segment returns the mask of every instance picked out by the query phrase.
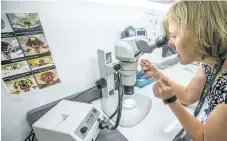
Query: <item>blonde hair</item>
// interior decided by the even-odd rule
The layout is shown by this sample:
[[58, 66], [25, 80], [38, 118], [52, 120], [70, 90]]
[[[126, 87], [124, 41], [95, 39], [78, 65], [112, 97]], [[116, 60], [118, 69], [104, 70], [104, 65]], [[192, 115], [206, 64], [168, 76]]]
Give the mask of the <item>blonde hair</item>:
[[227, 1], [178, 1], [171, 6], [163, 22], [163, 30], [165, 35], [169, 38], [168, 23], [169, 19], [173, 20], [177, 25], [179, 25], [185, 36], [185, 42], [191, 42], [195, 43], [196, 47], [197, 60], [202, 60], [208, 57], [214, 57], [218, 59], [222, 59], [227, 57]]

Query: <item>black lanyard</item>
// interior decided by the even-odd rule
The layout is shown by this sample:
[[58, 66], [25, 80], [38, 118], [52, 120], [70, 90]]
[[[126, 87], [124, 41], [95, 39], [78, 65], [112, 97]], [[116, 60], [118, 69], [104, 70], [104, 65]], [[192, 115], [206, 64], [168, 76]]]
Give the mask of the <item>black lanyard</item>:
[[201, 95], [197, 106], [194, 112], [194, 116], [196, 117], [199, 113], [203, 105], [208, 94], [209, 93], [213, 83], [219, 71], [220, 71], [225, 60], [225, 59], [217, 63], [216, 64], [211, 74], [211, 75], [210, 79], [206, 80], [206, 82], [202, 92], [202, 95]]

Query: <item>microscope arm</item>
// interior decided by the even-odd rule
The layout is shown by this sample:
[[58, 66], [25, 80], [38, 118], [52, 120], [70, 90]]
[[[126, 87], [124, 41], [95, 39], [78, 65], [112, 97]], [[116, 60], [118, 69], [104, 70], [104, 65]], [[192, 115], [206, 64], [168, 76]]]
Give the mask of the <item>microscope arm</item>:
[[115, 44], [115, 53], [116, 59], [118, 59], [120, 61], [128, 62], [132, 62], [137, 61], [141, 53], [152, 53], [154, 49], [162, 47], [167, 44], [168, 41], [166, 37], [164, 36], [160, 36], [158, 37], [153, 41], [150, 39], [146, 37], [142, 36], [134, 36], [136, 37], [131, 37], [122, 39], [117, 41]]

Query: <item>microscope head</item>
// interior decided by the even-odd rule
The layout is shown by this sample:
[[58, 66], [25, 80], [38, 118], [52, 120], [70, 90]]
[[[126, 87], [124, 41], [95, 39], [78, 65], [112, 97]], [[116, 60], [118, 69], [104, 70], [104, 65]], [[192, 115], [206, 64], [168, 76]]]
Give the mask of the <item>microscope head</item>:
[[136, 73], [138, 65], [138, 60], [141, 54], [141, 52], [137, 47], [135, 40], [136, 40], [136, 37], [129, 37], [117, 41], [115, 44], [115, 56], [118, 61], [119, 59], [119, 63], [121, 67], [121, 68], [119, 71], [119, 72], [121, 76], [121, 80], [120, 80], [123, 86], [125, 95], [129, 95], [134, 94], [134, 87], [136, 80]]
[[128, 95], [134, 94], [134, 86], [136, 82], [136, 75], [138, 64], [138, 60], [142, 53], [152, 53], [154, 49], [162, 47], [167, 44], [168, 41], [166, 37], [164, 36], [160, 36], [155, 39], [155, 41], [151, 41], [149, 38], [142, 36], [133, 36], [135, 37], [130, 37], [119, 40], [115, 43], [115, 56], [118, 61], [119, 59], [119, 62], [121, 66], [121, 68], [119, 72], [121, 75], [121, 80], [124, 88], [124, 92], [127, 96]]

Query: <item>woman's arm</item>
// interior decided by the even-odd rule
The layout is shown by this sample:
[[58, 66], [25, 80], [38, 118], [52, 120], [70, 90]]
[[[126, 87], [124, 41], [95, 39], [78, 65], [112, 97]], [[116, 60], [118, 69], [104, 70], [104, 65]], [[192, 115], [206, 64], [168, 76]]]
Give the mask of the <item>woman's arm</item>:
[[[199, 98], [202, 92], [206, 80], [204, 72], [202, 68], [203, 67], [199, 67], [198, 71], [197, 72], [188, 85], [185, 87], [173, 81], [168, 79], [169, 83], [172, 90], [178, 99], [182, 104], [189, 105], [194, 103], [199, 100]], [[166, 77], [165, 79], [167, 79], [167, 77], [161, 72], [158, 72], [158, 76], [155, 77], [158, 78]]]
[[204, 141], [226, 141], [227, 139], [227, 104], [218, 104], [215, 109], [211, 112], [207, 120], [205, 125], [204, 126]]
[[172, 111], [178, 119], [185, 130], [193, 139], [195, 141], [204, 141], [203, 136], [203, 132], [204, 128], [202, 123], [193, 116], [187, 112], [180, 102], [178, 100], [172, 103], [168, 104]]
[[[191, 135], [194, 140], [195, 141], [203, 141], [203, 124], [192, 115], [187, 112], [186, 110], [179, 101], [180, 100], [176, 100], [176, 101], [169, 104], [168, 104], [172, 111], [178, 119], [185, 130]], [[153, 86], [153, 91], [155, 96], [160, 98], [164, 100], [168, 99], [174, 96], [174, 93], [171, 88], [168, 80], [163, 78], [162, 78], [158, 80], [157, 80]]]
[[185, 87], [175, 82], [170, 80], [170, 86], [172, 90], [177, 97], [180, 101], [182, 103], [188, 105], [192, 104], [199, 100], [199, 98], [202, 92], [206, 80], [204, 72], [202, 68], [203, 67], [199, 67], [199, 68], [196, 74], [187, 86]]
[[187, 112], [184, 108], [179, 102], [180, 101], [175, 101], [177, 102], [170, 103], [169, 106], [180, 122], [183, 127], [192, 137], [194, 141], [226, 141], [227, 139], [227, 104], [221, 104], [217, 105], [215, 109], [211, 112], [205, 124], [204, 125], [198, 120]]
[[[190, 82], [187, 87], [185, 87], [181, 85], [170, 80], [167, 76], [157, 69], [155, 67], [150, 60], [141, 60], [141, 62], [140, 62], [142, 70], [148, 75], [152, 76], [153, 77], [157, 80], [161, 79], [159, 78], [164, 78], [168, 80], [171, 88], [174, 93], [177, 97], [181, 103], [188, 105], [195, 103], [199, 98], [202, 92], [205, 82], [205, 75], [203, 70], [202, 67], [199, 67], [198, 71], [191, 81]], [[184, 79], [183, 77], [182, 79]]]
[[[215, 109], [211, 112], [207, 120], [205, 125], [204, 125], [198, 120], [195, 117], [188, 113], [179, 101], [180, 100], [176, 100], [176, 101], [169, 104], [168, 104], [172, 111], [178, 119], [183, 127], [187, 132], [189, 134], [190, 134], [194, 141], [226, 141], [227, 137], [227, 105], [225, 104], [217, 105]], [[171, 98], [174, 94], [167, 80], [161, 79], [157, 81], [156, 82], [153, 88], [155, 96], [165, 100]]]

